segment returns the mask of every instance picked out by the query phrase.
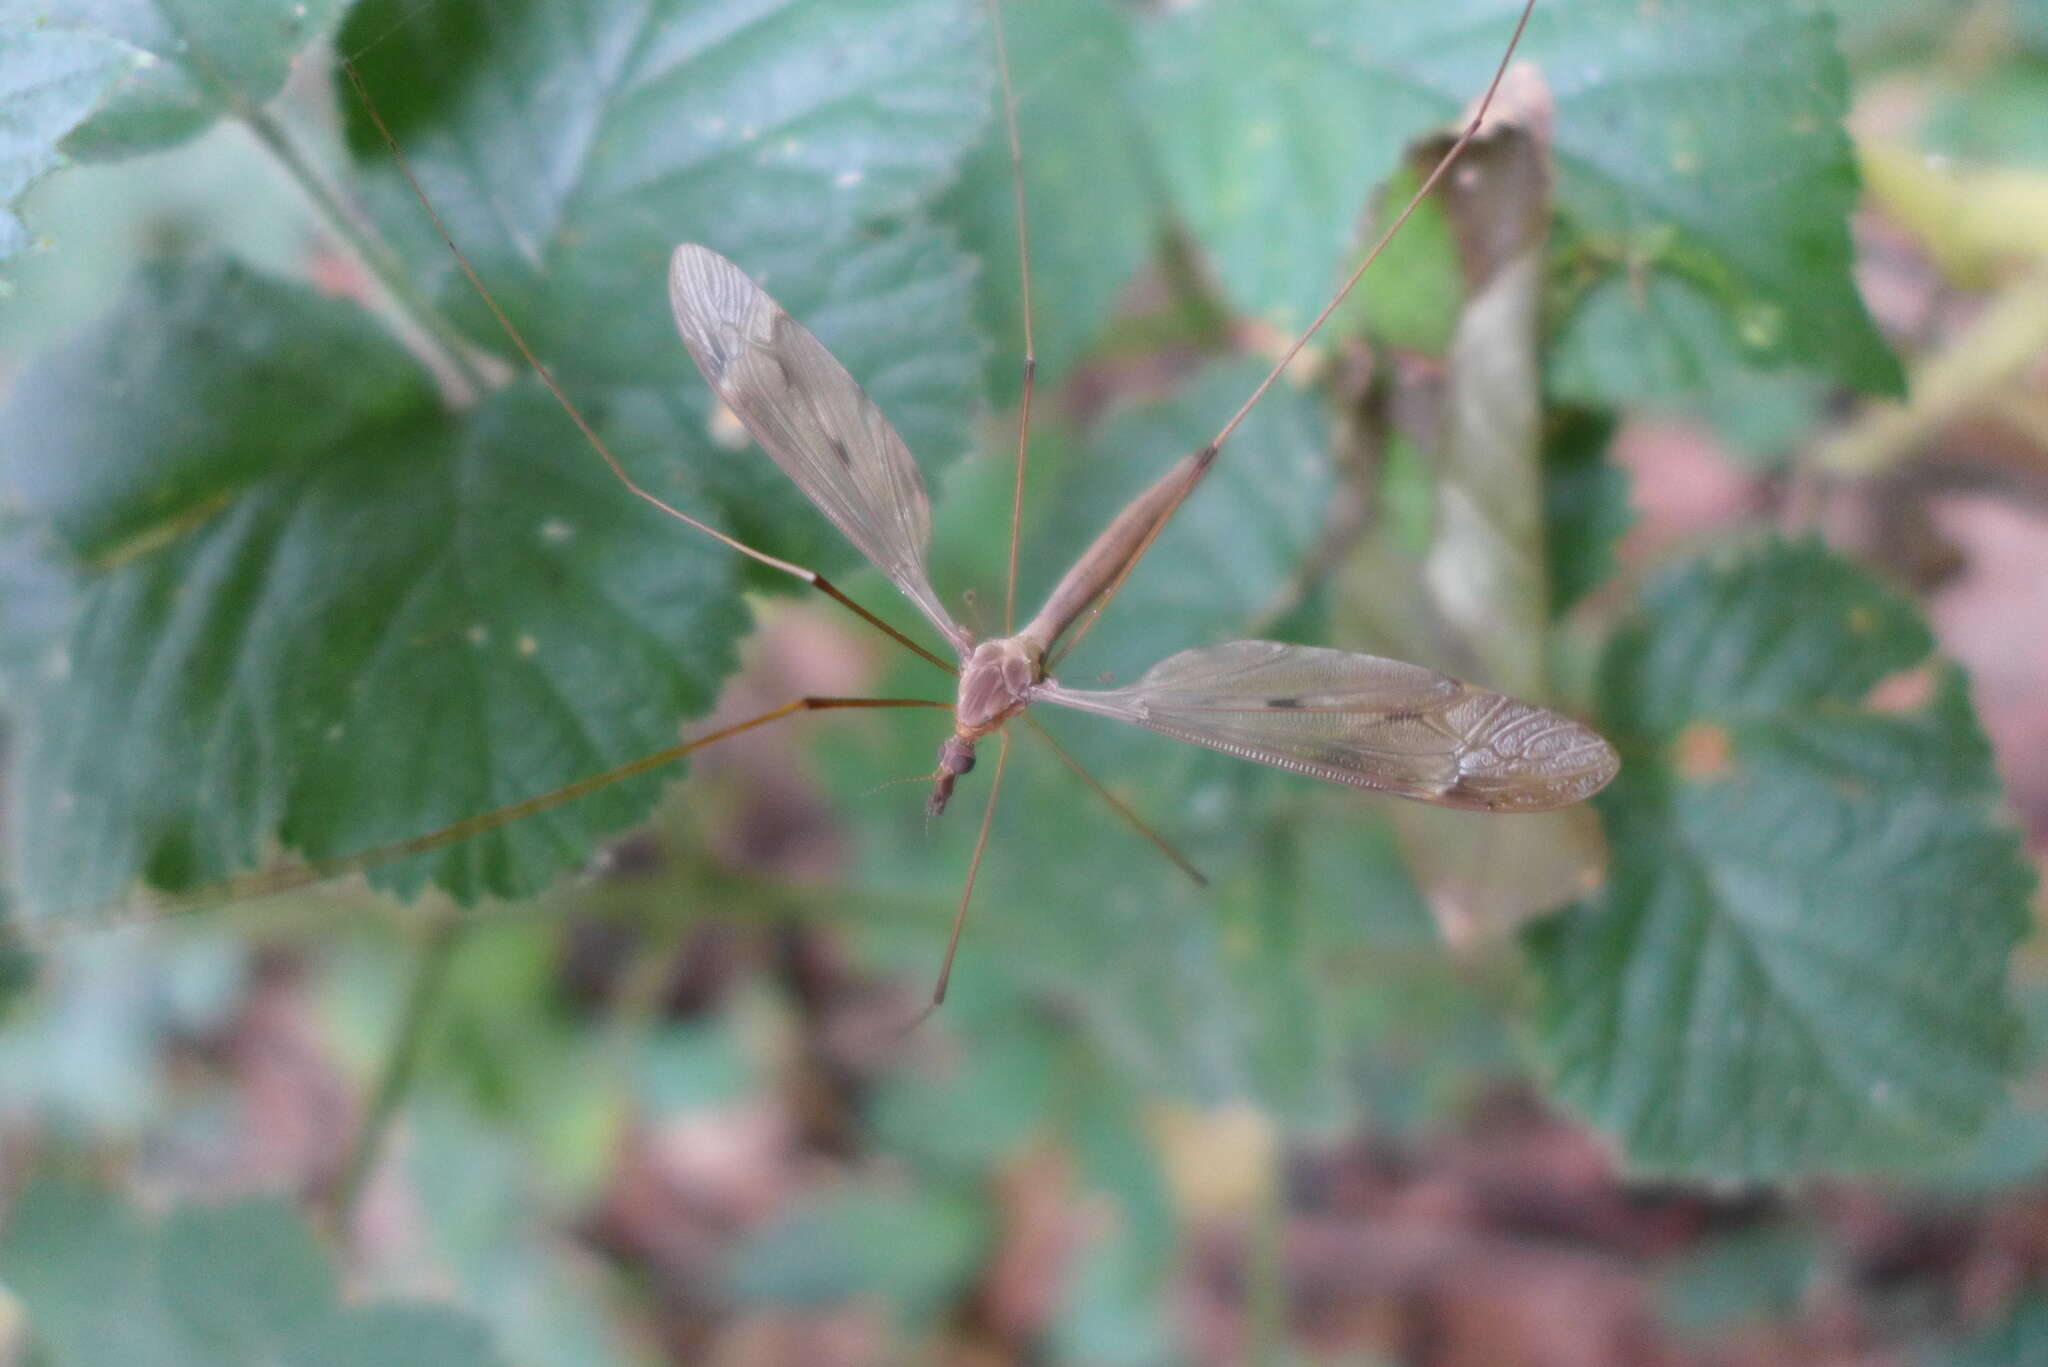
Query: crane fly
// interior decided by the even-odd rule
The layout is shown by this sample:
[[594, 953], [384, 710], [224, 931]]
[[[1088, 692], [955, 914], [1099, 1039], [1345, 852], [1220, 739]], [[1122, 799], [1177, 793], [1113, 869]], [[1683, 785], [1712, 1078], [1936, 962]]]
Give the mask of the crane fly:
[[[1037, 615], [1010, 635], [978, 641], [949, 615], [927, 576], [931, 515], [919, 468], [883, 415], [826, 348], [731, 261], [705, 246], [685, 244], [674, 251], [669, 278], [670, 301], [683, 340], [714, 392], [827, 518], [923, 613], [957, 653], [959, 678], [951, 732], [941, 743], [926, 812], [943, 813], [959, 779], [975, 769], [977, 743], [994, 734], [1004, 747], [989, 793], [984, 832], [999, 794], [1010, 722], [1039, 702], [1103, 716], [1276, 768], [1449, 807], [1496, 812], [1542, 811], [1580, 801], [1610, 781], [1619, 766], [1613, 749], [1592, 729], [1549, 710], [1401, 661], [1325, 648], [1251, 639], [1188, 649], [1162, 660], [1124, 688], [1068, 688], [1049, 673], [1078, 622], [1091, 622], [1218, 456], [1220, 438], [1175, 465], [1122, 509], [1058, 582]], [[943, 1000], [947, 971], [943, 968], [933, 1001]]]
[[454, 844], [802, 711], [933, 707], [951, 712], [952, 726], [939, 745], [925, 810], [940, 816], [990, 737], [1000, 746], [932, 1003], [942, 1002], [1002, 788], [1013, 721], [1026, 726], [1124, 819], [1198, 882], [1201, 874], [1037, 725], [1027, 710], [1040, 703], [1105, 717], [1281, 770], [1445, 807], [1504, 813], [1544, 811], [1580, 801], [1602, 788], [1619, 769], [1616, 753], [1595, 731], [1563, 715], [1410, 663], [1322, 647], [1248, 639], [1171, 654], [1120, 688], [1067, 686], [1053, 671], [1095, 623], [1176, 512], [1215, 464], [1226, 441], [1478, 133], [1535, 3], [1528, 0], [1488, 87], [1459, 136], [1336, 293], [1210, 442], [1172, 466], [1119, 512], [1058, 581], [1038, 613], [1016, 626], [1016, 581], [1035, 361], [1021, 147], [999, 1], [989, 0], [1018, 233], [1025, 341], [1003, 634], [980, 640], [951, 616], [928, 574], [933, 515], [919, 467], [891, 423], [828, 349], [733, 262], [705, 245], [683, 244], [672, 253], [666, 286], [679, 335], [714, 394], [814, 506], [915, 606], [945, 641], [947, 655], [927, 649], [853, 600], [822, 575], [738, 540], [674, 506], [633, 480], [522, 336], [443, 224], [353, 66], [343, 64], [376, 129], [465, 274], [513, 344], [608, 466], [633, 494], [734, 551], [813, 587], [904, 648], [958, 677], [951, 704], [916, 698], [804, 697], [550, 792], [400, 842], [239, 882], [228, 896], [264, 895]]

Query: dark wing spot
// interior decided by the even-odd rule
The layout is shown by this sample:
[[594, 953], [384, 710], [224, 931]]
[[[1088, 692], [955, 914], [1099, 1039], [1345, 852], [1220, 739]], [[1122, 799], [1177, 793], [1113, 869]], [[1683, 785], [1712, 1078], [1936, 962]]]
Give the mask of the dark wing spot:
[[1290, 696], [1272, 697], [1265, 700], [1265, 707], [1272, 709], [1299, 709], [1304, 705], [1301, 698]]
[[1439, 799], [1448, 805], [1469, 810], [1496, 811], [1515, 804], [1500, 793], [1471, 783], [1462, 776], [1439, 790]]
[[844, 441], [835, 435], [828, 435], [827, 439], [830, 450], [843, 466], [850, 469], [851, 465], [850, 453]]
[[731, 357], [721, 337], [711, 333], [702, 339], [703, 351], [703, 366], [709, 379], [715, 384], [724, 378], [730, 365]]

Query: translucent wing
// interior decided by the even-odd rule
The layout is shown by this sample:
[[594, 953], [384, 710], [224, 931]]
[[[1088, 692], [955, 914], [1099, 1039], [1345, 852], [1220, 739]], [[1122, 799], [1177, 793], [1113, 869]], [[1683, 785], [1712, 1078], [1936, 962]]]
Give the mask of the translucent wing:
[[1538, 811], [1590, 797], [1614, 777], [1620, 763], [1613, 749], [1594, 731], [1565, 717], [1412, 664], [1336, 650], [1259, 641], [1241, 641], [1182, 652], [1163, 660], [1126, 688], [1102, 691], [1069, 689], [1049, 681], [1036, 692], [1035, 699], [1116, 718], [1186, 741], [1270, 765], [1357, 787], [1378, 789], [1440, 805], [1488, 811]]
[[926, 490], [914, 458], [878, 408], [828, 350], [731, 261], [708, 248], [688, 243], [674, 250], [669, 280], [672, 308], [682, 339], [711, 386], [776, 463], [853, 544], [909, 597], [958, 649], [970, 639], [945, 610], [930, 584], [927, 563], [932, 524]]

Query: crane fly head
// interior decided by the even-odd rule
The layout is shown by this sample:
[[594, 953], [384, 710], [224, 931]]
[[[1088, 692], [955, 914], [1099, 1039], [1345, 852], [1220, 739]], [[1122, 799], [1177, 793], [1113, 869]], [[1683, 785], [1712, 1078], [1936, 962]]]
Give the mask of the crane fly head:
[[942, 743], [939, 753], [939, 766], [933, 777], [933, 789], [927, 800], [926, 809], [928, 817], [935, 817], [944, 811], [958, 777], [972, 771], [976, 762], [975, 740], [956, 735], [948, 736]]

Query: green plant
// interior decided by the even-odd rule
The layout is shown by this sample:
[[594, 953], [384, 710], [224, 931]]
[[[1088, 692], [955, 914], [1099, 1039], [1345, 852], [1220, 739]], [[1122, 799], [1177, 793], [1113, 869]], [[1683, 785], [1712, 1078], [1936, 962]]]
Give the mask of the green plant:
[[[1623, 409], [1699, 416], [1767, 458], [1797, 445], [1829, 392], [1891, 395], [1904, 383], [1852, 283], [1848, 216], [1858, 183], [1842, 120], [1848, 79], [1825, 13], [1772, 0], [1543, 0], [1521, 54], [1547, 81], [1551, 130], [1521, 147], [1538, 176], [1431, 207], [1325, 346], [1316, 379], [1276, 388], [1077, 658], [1124, 679], [1173, 649], [1252, 629], [1470, 669], [1566, 699], [1614, 737], [1625, 768], [1589, 823], [1408, 825], [1412, 814], [1081, 720], [1053, 722], [1062, 742], [1200, 862], [1198, 891], [1114, 822], [1054, 759], [1021, 745], [943, 1025], [1016, 1085], [1014, 1124], [962, 1156], [915, 1154], [945, 1181], [824, 1203], [853, 1228], [936, 1229], [904, 1295], [928, 1310], [982, 1249], [973, 1190], [1010, 1144], [1052, 1115], [1098, 1160], [1086, 1179], [1151, 1212], [1160, 1201], [1135, 1120], [1108, 1099], [1130, 1089], [1182, 1100], [1248, 1099], [1301, 1124], [1356, 1106], [1375, 1051], [1404, 1033], [1416, 980], [1443, 989], [1438, 1009], [1500, 1019], [1443, 980], [1423, 898], [1449, 861], [1518, 981], [1539, 1074], [1638, 1164], [1674, 1174], [1769, 1179], [1843, 1168], [1899, 1168], [1942, 1154], [2000, 1107], [2021, 1055], [2005, 981], [2031, 886], [1960, 674], [1905, 597], [1813, 539], [1751, 533], [1618, 583], [1613, 546], [1627, 524], [1625, 483], [1602, 449]], [[759, 455], [725, 443], [661, 290], [671, 245], [701, 239], [739, 259], [864, 382], [922, 460], [937, 492], [934, 582], [999, 602], [1010, 472], [975, 420], [1015, 402], [1019, 313], [1007, 168], [984, 20], [958, 0], [802, 0], [758, 15], [714, 4], [243, 1], [217, 32], [175, 33], [155, 10], [73, 20], [0, 5], [0, 75], [65, 97], [13, 133], [24, 182], [58, 157], [116, 161], [240, 122], [375, 281], [333, 298], [219, 253], [170, 253], [135, 270], [112, 311], [23, 364], [0, 418], [10, 499], [0, 662], [12, 711], [11, 867], [35, 927], [119, 899], [137, 879], [170, 889], [261, 867], [277, 851], [326, 859], [429, 830], [670, 744], [706, 713], [786, 586], [626, 496], [538, 384], [457, 268], [345, 87], [332, 150], [288, 99], [286, 69], [331, 29], [479, 274], [638, 478], [773, 553], [848, 579], [858, 597], [914, 635], [921, 627]], [[1023, 597], [1042, 587], [1137, 486], [1202, 442], [1257, 381], [1230, 347], [1261, 325], [1289, 329], [1310, 316], [1355, 251], [1372, 190], [1484, 85], [1519, 5], [1485, 0], [1423, 6], [1219, 3], [1140, 19], [1091, 0], [1019, 8], [1013, 45], [1030, 205], [1041, 386], [1026, 512]], [[851, 854], [828, 883], [721, 868], [685, 841], [663, 918], [829, 920], [894, 962], [932, 960], [974, 835], [972, 816], [927, 829], [914, 800], [877, 782], [928, 766], [938, 729], [925, 713], [798, 722]], [[677, 774], [646, 777], [429, 856], [371, 871], [374, 886], [411, 898], [432, 886], [459, 904], [536, 897], [645, 816]], [[1414, 397], [1397, 360], [1426, 353], [1453, 399], [1506, 417], [1464, 445], [1386, 397]], [[1092, 422], [1058, 400], [1075, 377], [1200, 355]], [[829, 1259], [751, 1263], [751, 1293], [871, 1289]], [[1171, 1253], [1155, 1212], [1115, 1256], [1148, 1286]], [[877, 690], [948, 697], [950, 681], [914, 659], [890, 662]], [[1474, 269], [1477, 226], [1519, 217], [1521, 255]], [[1541, 309], [1541, 330], [1460, 331], [1491, 308]], [[1075, 1322], [1151, 1344], [1154, 1326], [1084, 1305]], [[1568, 907], [1568, 880], [1607, 852], [1605, 883]], [[1369, 344], [1380, 368], [1364, 385], [1339, 361]], [[1511, 966], [1501, 925], [1536, 915]], [[1331, 509], [1369, 498], [1376, 516], [1341, 526]], [[1444, 565], [1487, 591], [1462, 607]], [[914, 1155], [940, 1122], [890, 1137]]]

